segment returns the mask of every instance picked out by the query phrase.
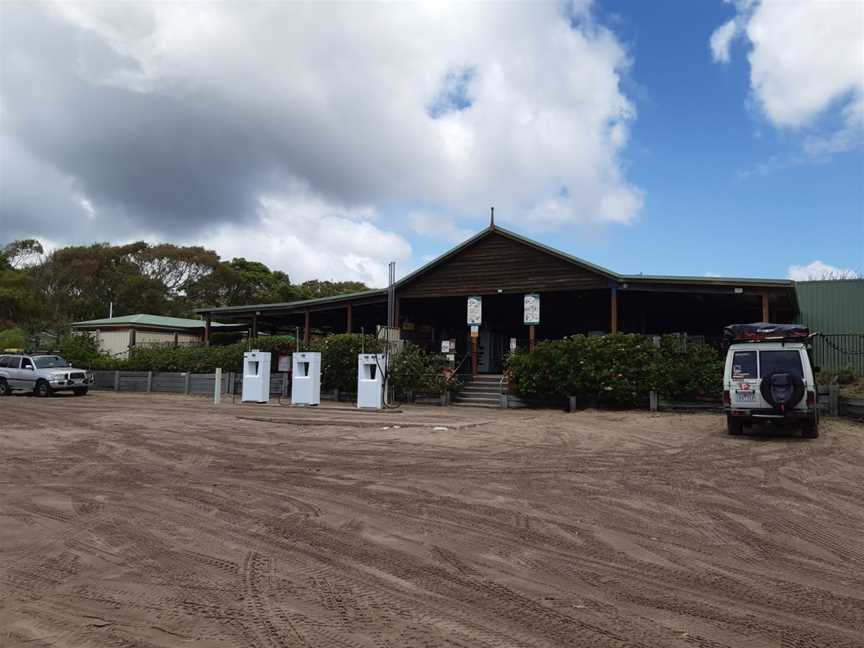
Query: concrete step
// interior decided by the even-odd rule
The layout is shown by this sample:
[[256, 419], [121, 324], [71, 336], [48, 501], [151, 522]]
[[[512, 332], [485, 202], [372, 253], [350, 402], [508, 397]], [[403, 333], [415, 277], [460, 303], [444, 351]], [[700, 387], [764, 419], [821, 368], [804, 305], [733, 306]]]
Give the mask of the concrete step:
[[453, 401], [451, 406], [463, 407], [467, 407], [496, 409], [499, 408], [499, 404], [486, 402]]
[[480, 393], [499, 394], [500, 390], [498, 385], [484, 385], [470, 384], [462, 386], [461, 393]]
[[467, 395], [459, 394], [454, 398], [454, 402], [468, 402], [491, 403], [496, 404], [500, 403], [500, 399], [498, 395]]

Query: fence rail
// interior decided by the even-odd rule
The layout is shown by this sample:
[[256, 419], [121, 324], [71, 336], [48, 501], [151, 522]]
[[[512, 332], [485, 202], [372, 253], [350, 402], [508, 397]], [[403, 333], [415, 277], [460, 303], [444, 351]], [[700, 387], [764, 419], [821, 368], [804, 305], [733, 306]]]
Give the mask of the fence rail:
[[[200, 374], [172, 372], [93, 371], [94, 379], [92, 389], [122, 392], [155, 393], [168, 393], [192, 395], [211, 396], [215, 393], [216, 373]], [[823, 414], [831, 416], [838, 415], [864, 419], [864, 400], [840, 397], [838, 385], [819, 385], [817, 401]], [[644, 402], [644, 407], [656, 410], [719, 410], [723, 407], [721, 401], [680, 402], [666, 400], [655, 394]], [[414, 392], [400, 395], [401, 402], [408, 402], [444, 405], [449, 403], [449, 398], [444, 398], [439, 394]], [[240, 394], [242, 390], [242, 374], [233, 372], [223, 372], [220, 390], [222, 395]], [[290, 393], [290, 381], [286, 374], [271, 374], [270, 385], [270, 398], [287, 397]], [[559, 407], [559, 403], [524, 400], [512, 395], [506, 395], [501, 405], [508, 408], [532, 406]], [[348, 402], [356, 400], [356, 392], [321, 391], [321, 400]], [[569, 410], [576, 411], [575, 399], [570, 399]]]

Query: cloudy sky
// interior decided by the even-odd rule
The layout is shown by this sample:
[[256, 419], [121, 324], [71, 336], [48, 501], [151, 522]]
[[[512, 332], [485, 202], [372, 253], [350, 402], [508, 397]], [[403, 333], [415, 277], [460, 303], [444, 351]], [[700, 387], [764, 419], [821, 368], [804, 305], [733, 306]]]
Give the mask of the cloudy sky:
[[142, 239], [206, 245], [226, 257], [242, 255], [286, 271], [295, 279], [356, 279], [381, 286], [388, 261], [396, 260], [402, 275], [487, 225], [490, 204], [504, 226], [618, 271], [658, 274], [800, 276], [833, 268], [864, 271], [864, 2], [675, 1], [566, 3], [402, 3], [0, 3], [0, 241], [33, 236], [54, 245]]

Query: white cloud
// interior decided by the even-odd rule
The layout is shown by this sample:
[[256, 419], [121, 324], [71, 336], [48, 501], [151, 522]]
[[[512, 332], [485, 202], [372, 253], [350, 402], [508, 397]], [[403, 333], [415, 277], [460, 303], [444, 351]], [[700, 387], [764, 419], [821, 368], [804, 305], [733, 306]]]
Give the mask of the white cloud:
[[733, 38], [737, 35], [738, 27], [735, 18], [728, 21], [716, 29], [712, 34], [710, 40], [710, 46], [714, 62], [728, 63], [730, 59], [730, 48]]
[[853, 270], [830, 265], [825, 263], [820, 260], [816, 260], [806, 265], [790, 266], [788, 270], [788, 278], [793, 280], [800, 281], [828, 279], [847, 279], [860, 277], [857, 273]]
[[728, 62], [730, 44], [736, 36], [743, 36], [749, 44], [750, 81], [754, 99], [767, 119], [777, 127], [797, 129], [812, 126], [818, 118], [835, 108], [843, 124], [839, 138], [833, 133], [816, 135], [810, 146], [827, 150], [848, 150], [856, 129], [858, 144], [864, 119], [864, 3], [858, 1], [802, 0], [791, 2], [772, 0], [736, 2], [736, 17], [720, 26], [711, 36], [710, 43], [714, 61]]
[[[283, 187], [298, 179], [327, 206], [346, 206], [335, 218], [353, 235], [385, 236], [397, 226], [382, 216], [417, 205], [464, 220], [495, 204], [499, 220], [526, 228], [633, 222], [642, 206], [642, 193], [626, 179], [621, 158], [636, 111], [620, 85], [631, 61], [619, 40], [592, 16], [589, 2], [568, 3], [148, 3], [14, 4], [2, 8], [0, 63], [4, 71], [2, 134], [75, 190], [71, 197], [56, 195], [57, 207], [33, 218], [56, 223], [41, 229], [58, 238], [76, 238], [84, 227], [112, 240], [142, 232], [161, 237], [190, 239], [205, 231], [231, 231], [237, 240], [217, 239], [227, 249], [254, 257], [252, 242], [271, 243], [257, 228], [268, 227], [259, 206], [278, 195], [280, 213], [296, 214], [308, 202]], [[378, 266], [368, 264], [343, 254], [331, 271], [371, 277]], [[302, 221], [323, 256], [333, 241], [314, 228], [323, 219]], [[9, 148], [0, 154], [4, 169], [18, 164]], [[0, 203], [0, 226], [13, 219]], [[464, 232], [454, 225], [443, 228], [453, 238]], [[302, 267], [316, 268], [319, 261], [307, 258]]]
[[333, 205], [314, 195], [300, 183], [294, 183], [285, 194], [261, 198], [256, 224], [251, 226], [228, 224], [220, 226], [203, 238], [188, 242], [215, 249], [223, 258], [244, 257], [263, 262], [271, 268], [286, 271], [294, 282], [311, 279], [361, 281], [370, 286], [385, 286], [387, 279], [387, 266], [390, 261], [404, 262], [411, 257], [411, 245], [401, 237], [381, 229], [371, 222], [378, 216], [368, 208], [353, 209]]
[[442, 214], [419, 210], [409, 213], [408, 218], [410, 226], [415, 233], [430, 239], [452, 243], [461, 242], [477, 233], [476, 231], [459, 227], [453, 217]]

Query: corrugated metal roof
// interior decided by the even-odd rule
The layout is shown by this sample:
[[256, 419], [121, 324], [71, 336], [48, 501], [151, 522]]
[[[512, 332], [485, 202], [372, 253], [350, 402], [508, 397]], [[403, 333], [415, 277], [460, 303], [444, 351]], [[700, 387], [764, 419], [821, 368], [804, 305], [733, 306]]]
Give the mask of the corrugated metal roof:
[[[77, 322], [72, 324], [72, 328], [86, 328], [128, 326], [148, 326], [173, 329], [196, 329], [203, 328], [205, 324], [203, 320], [160, 316], [147, 314], [130, 315]], [[215, 327], [228, 326], [224, 324], [214, 322], [210, 325]]]
[[200, 308], [195, 310], [196, 313], [229, 313], [237, 311], [245, 312], [254, 310], [263, 311], [281, 310], [286, 308], [293, 309], [323, 304], [336, 303], [369, 297], [386, 296], [387, 289], [373, 289], [364, 291], [343, 294], [327, 297], [323, 297], [290, 302], [286, 302], [219, 307], [219, 306]]

